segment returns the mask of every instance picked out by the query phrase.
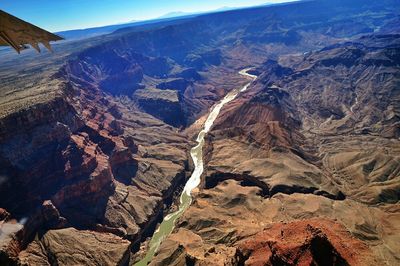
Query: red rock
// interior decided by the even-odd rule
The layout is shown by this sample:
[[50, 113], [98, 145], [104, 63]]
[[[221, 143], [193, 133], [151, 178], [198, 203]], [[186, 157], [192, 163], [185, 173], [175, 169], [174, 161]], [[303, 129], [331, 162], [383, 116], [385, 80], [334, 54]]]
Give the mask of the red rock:
[[283, 264], [290, 265], [372, 265], [374, 260], [367, 245], [356, 239], [340, 224], [330, 220], [320, 219], [306, 219], [306, 220], [284, 223], [278, 223], [272, 224], [261, 232], [243, 241], [239, 242], [238, 248], [240, 252], [245, 258], [245, 264], [250, 266]]

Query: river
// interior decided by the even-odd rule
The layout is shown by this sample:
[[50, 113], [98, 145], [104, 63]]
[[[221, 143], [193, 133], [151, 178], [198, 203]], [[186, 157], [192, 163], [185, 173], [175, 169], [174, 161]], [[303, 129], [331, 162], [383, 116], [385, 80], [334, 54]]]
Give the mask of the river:
[[[176, 221], [190, 205], [192, 201], [191, 193], [200, 183], [201, 179], [200, 179], [204, 169], [203, 160], [203, 148], [205, 140], [205, 135], [208, 133], [221, 110], [224, 105], [236, 98], [239, 93], [245, 91], [249, 87], [252, 82], [249, 82], [241, 88], [232, 90], [218, 103], [213, 107], [204, 124], [203, 128], [199, 133], [196, 140], [197, 145], [192, 148], [190, 153], [194, 164], [194, 170], [191, 176], [187, 181], [180, 197], [180, 202], [178, 210], [166, 216], [158, 228], [154, 233], [150, 241], [148, 250], [145, 257], [134, 265], [137, 266], [146, 266], [153, 258], [162, 241], [173, 231]], [[239, 71], [239, 74], [248, 77], [253, 81], [257, 78], [257, 76], [247, 73], [251, 68], [247, 68]]]

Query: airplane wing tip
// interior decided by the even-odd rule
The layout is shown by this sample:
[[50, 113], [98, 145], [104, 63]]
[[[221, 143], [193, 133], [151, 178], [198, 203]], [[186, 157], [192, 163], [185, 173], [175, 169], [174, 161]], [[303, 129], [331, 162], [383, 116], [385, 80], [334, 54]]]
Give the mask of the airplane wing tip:
[[35, 47], [38, 43], [42, 43], [48, 50], [52, 51], [50, 44], [50, 42], [64, 40], [64, 38], [56, 34], [47, 31], [11, 15], [1, 10], [0, 11], [0, 45], [8, 45], [15, 49], [18, 53], [26, 47], [26, 44], [34, 44], [33, 48], [39, 52], [41, 51]]

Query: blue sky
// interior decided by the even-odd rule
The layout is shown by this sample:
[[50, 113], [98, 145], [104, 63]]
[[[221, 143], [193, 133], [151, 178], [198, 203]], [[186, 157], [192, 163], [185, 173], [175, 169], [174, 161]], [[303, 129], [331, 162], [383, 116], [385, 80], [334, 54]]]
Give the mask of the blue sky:
[[122, 23], [134, 20], [143, 20], [158, 17], [170, 12], [180, 11], [187, 12], [193, 12], [213, 10], [223, 7], [238, 7], [258, 5], [266, 3], [273, 3], [286, 2], [291, 0], [96, 0], [0, 0], [0, 9], [29, 22], [50, 31], [57, 31], [92, 27]]

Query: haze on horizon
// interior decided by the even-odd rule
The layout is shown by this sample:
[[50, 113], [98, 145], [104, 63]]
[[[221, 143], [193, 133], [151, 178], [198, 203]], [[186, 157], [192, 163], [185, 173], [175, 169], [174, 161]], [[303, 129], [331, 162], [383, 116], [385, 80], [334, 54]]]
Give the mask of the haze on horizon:
[[188, 1], [180, 0], [149, 0], [145, 1], [119, 0], [104, 0], [100, 1], [86, 0], [78, 0], [60, 1], [44, 0], [39, 2], [30, 0], [6, 0], [0, 2], [0, 9], [40, 27], [42, 27], [53, 32], [77, 29], [81, 29], [129, 22], [157, 18], [171, 12], [186, 12], [191, 13], [212, 11], [220, 8], [227, 7], [234, 8], [295, 1], [296, 0], [193, 0]]

